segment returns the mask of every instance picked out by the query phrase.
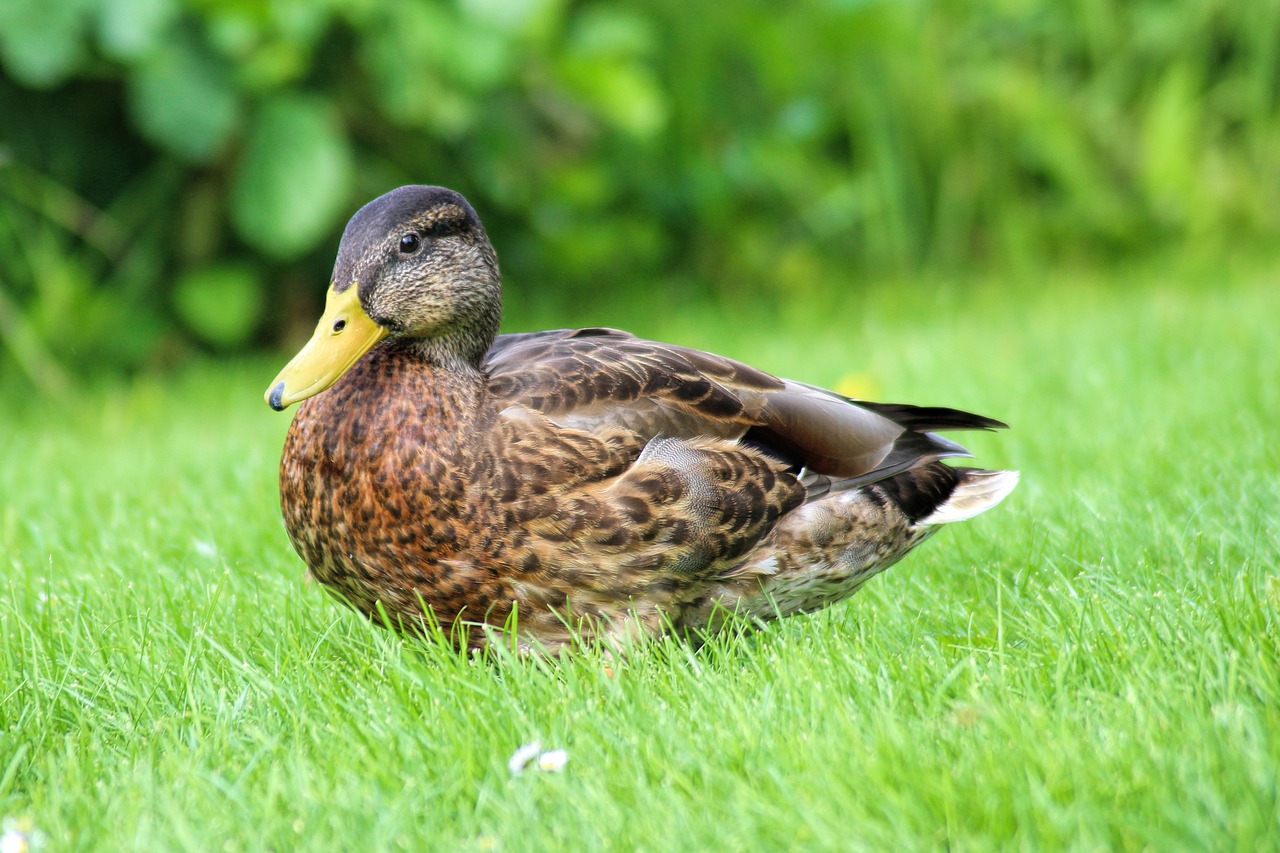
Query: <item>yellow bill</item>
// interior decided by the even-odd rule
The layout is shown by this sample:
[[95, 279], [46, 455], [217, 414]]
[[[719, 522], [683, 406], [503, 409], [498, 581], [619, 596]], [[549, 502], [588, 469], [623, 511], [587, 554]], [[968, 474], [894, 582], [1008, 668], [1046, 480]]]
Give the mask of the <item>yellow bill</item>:
[[339, 294], [332, 286], [327, 294], [325, 310], [311, 339], [277, 376], [265, 394], [266, 402], [277, 412], [291, 405], [326, 390], [365, 353], [388, 334], [388, 330], [374, 322], [364, 311], [359, 301], [357, 285], [353, 284]]

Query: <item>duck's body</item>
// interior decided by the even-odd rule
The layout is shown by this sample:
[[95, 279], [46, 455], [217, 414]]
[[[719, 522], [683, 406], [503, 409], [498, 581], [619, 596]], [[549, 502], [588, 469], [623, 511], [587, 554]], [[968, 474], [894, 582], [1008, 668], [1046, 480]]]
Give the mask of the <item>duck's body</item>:
[[[576, 635], [612, 637], [714, 629], [726, 613], [737, 611], [762, 619], [821, 607], [851, 595], [867, 578], [898, 560], [942, 523], [967, 518], [997, 503], [1016, 484], [1016, 474], [953, 468], [936, 460], [965, 453], [933, 430], [997, 428], [999, 422], [953, 410], [864, 403], [769, 375], [731, 360], [602, 328], [495, 336], [496, 261], [470, 206], [451, 191], [414, 186], [382, 197], [353, 217], [340, 253], [332, 305], [316, 334], [366, 320], [375, 324], [374, 344], [317, 397], [311, 380], [287, 438], [281, 465], [281, 497], [288, 534], [314, 577], [364, 614], [415, 631], [426, 612], [447, 632], [477, 646], [486, 641], [486, 628], [515, 627], [520, 645], [561, 648]], [[348, 241], [364, 233], [397, 235], [432, 233], [441, 271], [424, 283], [411, 310], [385, 296], [386, 266], [397, 260], [366, 251], [343, 263]], [[339, 286], [349, 268], [358, 287], [360, 317], [351, 314], [352, 293], [338, 321]], [[492, 288], [480, 288], [478, 273], [458, 278], [459, 257], [492, 270]], [[292, 364], [268, 396], [281, 409], [295, 381]], [[439, 307], [460, 290], [483, 294], [470, 305]], [[376, 344], [398, 322], [405, 331]]]

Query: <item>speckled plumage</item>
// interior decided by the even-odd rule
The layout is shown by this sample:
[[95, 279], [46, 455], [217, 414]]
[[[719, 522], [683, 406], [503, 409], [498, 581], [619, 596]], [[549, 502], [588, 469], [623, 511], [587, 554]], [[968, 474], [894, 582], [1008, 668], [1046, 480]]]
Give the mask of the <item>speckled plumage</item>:
[[[713, 629], [726, 611], [740, 610], [761, 619], [819, 608], [852, 594], [867, 578], [896, 561], [944, 522], [968, 517], [998, 502], [1016, 483], [1016, 475], [950, 467], [936, 460], [965, 452], [934, 430], [995, 428], [1003, 424], [955, 410], [853, 402], [831, 392], [780, 379], [725, 358], [601, 328], [493, 336], [500, 299], [496, 260], [470, 205], [448, 190], [410, 186], [384, 196], [356, 214], [344, 237], [334, 281], [356, 283], [367, 315], [394, 330], [324, 392], [303, 402], [288, 433], [280, 469], [282, 508], [290, 537], [314, 577], [360, 612], [415, 632], [426, 608], [445, 631], [474, 646], [486, 642], [486, 626], [516, 625], [521, 646], [560, 649], [577, 634], [600, 638]], [[431, 235], [433, 243], [419, 260], [398, 258], [380, 244], [412, 229]], [[429, 230], [444, 209], [459, 225]]]

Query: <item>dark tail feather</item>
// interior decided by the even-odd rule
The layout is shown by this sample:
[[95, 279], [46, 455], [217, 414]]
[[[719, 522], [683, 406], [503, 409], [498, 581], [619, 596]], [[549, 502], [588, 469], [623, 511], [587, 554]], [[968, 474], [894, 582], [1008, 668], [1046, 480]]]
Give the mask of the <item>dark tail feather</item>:
[[897, 506], [914, 524], [931, 525], [953, 522], [970, 518], [996, 505], [1013, 490], [1018, 481], [1018, 473], [1014, 471], [995, 471], [953, 467], [934, 461], [867, 486], [868, 490]]
[[920, 432], [954, 430], [991, 430], [1008, 428], [1007, 424], [991, 418], [955, 409], [943, 407], [921, 407], [908, 404], [882, 403], [854, 400], [855, 404], [885, 417], [914, 432]]
[[908, 472], [912, 469], [944, 458], [967, 457], [972, 455], [966, 448], [955, 442], [933, 433], [906, 432], [896, 440], [891, 451], [875, 469], [857, 477], [845, 478], [827, 476], [805, 469], [799, 476], [807, 492], [807, 500], [814, 500], [833, 492], [845, 491], [885, 480]]

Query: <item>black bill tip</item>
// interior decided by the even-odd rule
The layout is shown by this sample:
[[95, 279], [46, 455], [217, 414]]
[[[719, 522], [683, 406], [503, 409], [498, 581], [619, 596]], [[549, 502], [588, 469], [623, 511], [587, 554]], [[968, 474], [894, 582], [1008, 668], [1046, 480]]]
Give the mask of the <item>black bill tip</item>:
[[285, 405], [282, 401], [285, 385], [283, 380], [275, 385], [271, 390], [268, 399], [268, 403], [271, 408], [276, 411], [284, 411]]

